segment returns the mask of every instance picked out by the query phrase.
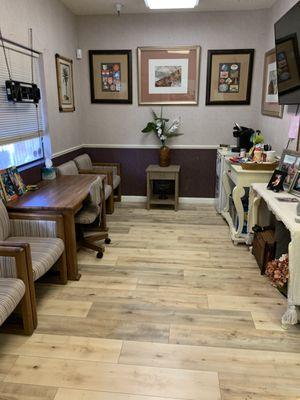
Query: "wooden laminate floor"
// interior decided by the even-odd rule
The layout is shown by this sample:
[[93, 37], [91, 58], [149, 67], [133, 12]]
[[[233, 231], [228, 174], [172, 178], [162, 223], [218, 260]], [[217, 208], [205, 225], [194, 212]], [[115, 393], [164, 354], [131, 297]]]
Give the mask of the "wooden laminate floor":
[[0, 334], [0, 400], [197, 400], [300, 400], [300, 330], [298, 325], [286, 331], [282, 330], [279, 320], [287, 302], [259, 272], [257, 265], [245, 246], [234, 247], [229, 238], [227, 226], [210, 205], [188, 206], [176, 213], [171, 210], [146, 210], [140, 205], [122, 203], [109, 218], [110, 234], [113, 243], [108, 247], [102, 260], [95, 259], [95, 252], [81, 251], [79, 258], [82, 277], [79, 282], [70, 282], [65, 286], [41, 285], [37, 286], [39, 326], [31, 338]]

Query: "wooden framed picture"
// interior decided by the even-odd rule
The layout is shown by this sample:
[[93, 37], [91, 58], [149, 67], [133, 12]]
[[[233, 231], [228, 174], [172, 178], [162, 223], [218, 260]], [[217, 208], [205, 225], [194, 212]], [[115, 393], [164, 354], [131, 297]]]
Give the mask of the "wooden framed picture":
[[138, 63], [139, 105], [176, 105], [180, 104], [191, 105], [198, 105], [199, 83], [200, 55], [200, 46], [179, 46], [166, 48], [156, 47], [141, 47], [137, 49]]
[[277, 168], [273, 173], [273, 174], [266, 188], [275, 192], [279, 192], [279, 191], [283, 190], [283, 183], [287, 174], [287, 173], [281, 170], [277, 170]]
[[91, 99], [91, 103], [117, 103], [132, 104], [132, 54], [131, 50], [90, 50], [89, 53], [90, 77]]
[[300, 197], [300, 171], [298, 170], [294, 177], [293, 181], [290, 188], [289, 192], [299, 197]]
[[282, 118], [284, 106], [278, 104], [278, 90], [277, 77], [276, 58], [276, 54], [275, 49], [271, 49], [271, 50], [265, 53], [264, 66], [263, 84], [262, 91], [262, 95], [261, 114], [281, 118]]
[[64, 112], [70, 112], [75, 111], [74, 93], [73, 72], [73, 60], [63, 57], [58, 54], [55, 55], [56, 61], [56, 69], [57, 79], [58, 93], [59, 107], [59, 111]]
[[290, 189], [290, 187], [293, 181], [295, 175], [300, 167], [300, 153], [292, 150], [285, 149], [282, 154], [281, 159], [279, 166], [279, 169], [287, 174], [285, 179], [283, 185], [285, 189]]
[[254, 49], [237, 49], [235, 50], [208, 50], [207, 78], [206, 97], [206, 105], [250, 105], [252, 77], [254, 53]]

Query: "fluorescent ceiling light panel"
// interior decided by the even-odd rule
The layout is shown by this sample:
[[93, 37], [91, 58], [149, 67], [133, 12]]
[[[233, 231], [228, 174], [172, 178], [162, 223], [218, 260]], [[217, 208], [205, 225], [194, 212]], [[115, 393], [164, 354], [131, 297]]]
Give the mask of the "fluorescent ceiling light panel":
[[197, 7], [199, 0], [144, 0], [147, 7], [151, 9], [185, 9]]

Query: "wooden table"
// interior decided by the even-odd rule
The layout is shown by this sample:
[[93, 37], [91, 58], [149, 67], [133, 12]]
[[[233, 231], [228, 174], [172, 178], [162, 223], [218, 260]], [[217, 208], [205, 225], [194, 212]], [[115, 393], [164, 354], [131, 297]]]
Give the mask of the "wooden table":
[[[174, 205], [175, 212], [178, 210], [179, 188], [179, 179], [180, 165], [171, 165], [167, 167], [161, 167], [158, 165], [149, 165], [146, 170], [147, 176], [147, 209], [150, 209], [151, 204], [159, 204]], [[153, 180], [169, 180], [175, 182], [175, 190], [174, 195], [165, 199], [160, 199], [159, 196], [153, 194]]]
[[75, 224], [74, 216], [80, 209], [84, 200], [89, 193], [90, 187], [97, 177], [94, 175], [71, 175], [69, 176], [60, 176], [51, 181], [43, 181], [39, 183], [39, 189], [34, 192], [28, 192], [21, 197], [7, 204], [7, 208], [9, 212], [19, 211], [32, 213], [42, 211], [48, 213], [62, 214], [64, 221], [65, 241], [68, 275], [68, 280], [80, 280], [80, 275], [78, 271], [76, 239]]
[[[224, 208], [221, 212], [221, 214], [228, 224], [230, 229], [230, 235], [234, 244], [243, 243], [247, 243], [248, 237], [247, 233], [242, 233], [245, 219], [245, 213], [242, 201], [242, 199], [245, 195], [245, 188], [249, 188], [254, 183], [268, 183], [274, 171], [260, 170], [245, 170], [239, 165], [232, 164], [228, 158], [225, 162], [225, 167], [222, 179], [223, 187], [226, 194], [226, 203]], [[238, 217], [238, 225], [237, 228], [229, 212], [230, 200], [231, 195]]]

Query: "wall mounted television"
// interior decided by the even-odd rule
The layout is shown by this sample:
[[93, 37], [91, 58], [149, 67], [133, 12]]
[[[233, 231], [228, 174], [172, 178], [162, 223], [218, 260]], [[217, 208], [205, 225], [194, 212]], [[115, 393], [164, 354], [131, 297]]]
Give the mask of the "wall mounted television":
[[275, 34], [276, 58], [277, 68], [278, 96], [279, 100], [279, 104], [300, 104], [300, 1], [298, 1], [285, 15], [274, 24]]

